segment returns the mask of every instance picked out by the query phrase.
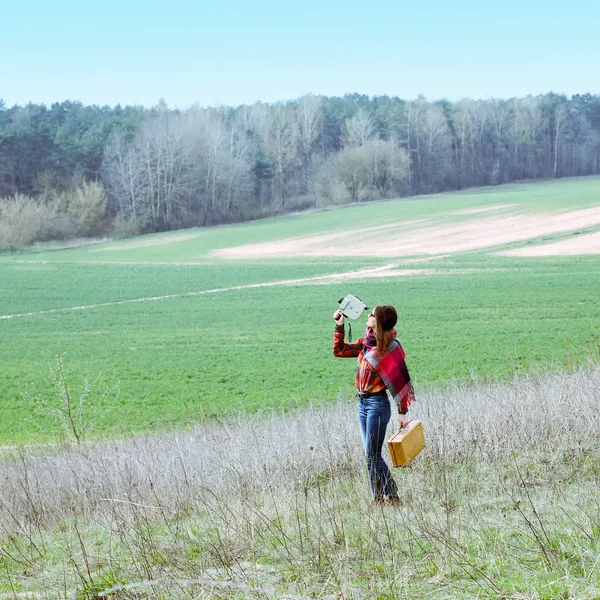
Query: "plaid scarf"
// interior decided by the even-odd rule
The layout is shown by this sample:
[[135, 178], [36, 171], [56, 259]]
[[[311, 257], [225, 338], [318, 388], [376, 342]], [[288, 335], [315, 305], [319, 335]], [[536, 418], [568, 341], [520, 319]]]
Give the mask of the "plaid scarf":
[[415, 401], [415, 396], [409, 373], [405, 361], [405, 352], [400, 342], [396, 337], [396, 330], [393, 331], [394, 338], [390, 343], [386, 352], [380, 356], [376, 351], [376, 339], [372, 328], [367, 328], [364, 344], [363, 355], [370, 365], [379, 375], [385, 384], [393, 399], [399, 406], [401, 410], [407, 410], [411, 403]]

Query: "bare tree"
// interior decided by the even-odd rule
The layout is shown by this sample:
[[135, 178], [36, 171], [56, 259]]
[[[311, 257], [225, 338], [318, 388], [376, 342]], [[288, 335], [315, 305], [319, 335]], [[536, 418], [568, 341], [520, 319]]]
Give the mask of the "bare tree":
[[486, 183], [491, 172], [487, 167], [488, 161], [486, 155], [485, 141], [488, 136], [488, 115], [487, 106], [484, 101], [474, 101], [470, 99], [464, 99], [459, 102], [457, 113], [455, 115], [455, 129], [460, 132], [461, 146], [461, 163], [464, 167], [462, 185], [482, 185]]
[[148, 166], [148, 179], [151, 185], [150, 205], [152, 218], [157, 223], [163, 223], [167, 228], [177, 225], [177, 218], [189, 198], [190, 188], [190, 176], [194, 162], [193, 149], [193, 141], [185, 124], [178, 115], [166, 114], [160, 116], [153, 122], [147, 125], [140, 141], [140, 146], [143, 150], [144, 161]]
[[508, 137], [510, 125], [510, 106], [506, 101], [494, 99], [488, 102], [488, 121], [492, 128], [494, 144], [492, 150], [493, 160], [490, 181], [493, 185], [503, 182], [505, 180], [504, 165], [508, 154], [507, 149], [509, 142]]
[[202, 207], [202, 225], [209, 225], [219, 221], [219, 215], [222, 211], [220, 205], [221, 193], [226, 175], [228, 133], [220, 115], [212, 111], [203, 109], [198, 112], [196, 116], [197, 127], [194, 131], [194, 137], [196, 152], [195, 166], [200, 178], [201, 196], [203, 200]]
[[145, 183], [143, 179], [144, 170], [140, 155], [131, 144], [127, 143], [122, 133], [116, 131], [108, 141], [104, 154], [102, 178], [109, 195], [109, 206], [113, 212], [118, 212], [121, 218], [131, 221], [134, 230], [143, 228], [143, 223], [147, 210]]
[[[160, 104], [144, 124], [131, 144], [114, 136], [106, 149], [103, 179], [110, 194], [112, 211], [134, 220], [148, 219], [150, 230], [197, 224], [203, 225], [269, 215], [312, 203], [312, 192], [318, 192], [319, 201], [336, 202], [357, 201], [399, 193], [427, 193], [460, 187], [495, 184], [519, 179], [597, 173], [600, 169], [600, 100], [590, 94], [570, 99], [556, 94], [508, 100], [470, 100], [430, 102], [421, 95], [409, 103], [397, 98], [351, 95], [341, 98], [327, 98], [308, 94], [293, 102], [214, 109], [193, 108], [180, 114]], [[398, 183], [390, 157], [399, 164], [403, 162], [392, 149], [405, 149], [410, 159], [406, 164], [408, 185]], [[391, 143], [391, 147], [374, 144], [379, 139]], [[370, 152], [351, 152], [369, 146]]]
[[556, 179], [557, 176], [558, 159], [560, 138], [562, 131], [568, 112], [565, 104], [562, 102], [555, 107], [554, 116], [554, 148], [553, 146], [554, 153], [553, 174]]
[[277, 120], [279, 127], [274, 127], [274, 119], [273, 108], [263, 103], [256, 103], [240, 113], [240, 120], [254, 136], [256, 161], [260, 167], [257, 174], [257, 186], [261, 213], [273, 214], [274, 202], [281, 203], [284, 192], [284, 184], [287, 174], [288, 161], [287, 156], [292, 153], [292, 149], [288, 146], [291, 136], [285, 133], [290, 133], [288, 120], [282, 110], [282, 104], [278, 107], [279, 116]]
[[458, 156], [457, 160], [458, 166], [460, 188], [468, 184], [469, 176], [474, 171], [473, 156], [474, 135], [473, 130], [473, 123], [471, 119], [470, 100], [463, 99], [457, 104], [454, 115], [454, 125], [456, 134], [457, 152]]
[[251, 184], [251, 174], [253, 163], [253, 154], [244, 129], [238, 123], [234, 123], [231, 128], [229, 133], [228, 148], [228, 165], [227, 184], [226, 205], [225, 207], [227, 214], [236, 219], [250, 216], [243, 208], [243, 202], [246, 196], [250, 196]]
[[225, 113], [219, 110], [195, 109], [186, 116], [186, 126], [192, 133], [195, 177], [193, 186], [195, 199], [194, 209], [203, 226], [236, 219], [237, 215], [232, 213], [239, 201], [239, 194], [249, 189], [248, 179], [252, 165], [252, 156], [245, 137], [243, 117], [238, 117], [237, 121], [229, 122]]
[[372, 186], [377, 192], [377, 197], [382, 198], [386, 198], [395, 193], [399, 192], [402, 186], [408, 179], [408, 168], [409, 160], [407, 152], [403, 149], [396, 146], [391, 142], [380, 140], [374, 140], [363, 146], [364, 153], [367, 153], [370, 159], [370, 181]]
[[312, 165], [316, 142], [322, 131], [323, 117], [323, 110], [321, 98], [310, 94], [304, 96], [300, 99], [296, 115], [297, 123], [296, 128], [302, 161], [302, 178], [301, 187], [304, 194], [309, 188], [309, 175]]
[[[422, 129], [419, 125], [422, 119], [422, 113], [425, 111], [426, 101], [422, 95], [417, 100], [407, 103], [406, 108], [407, 117], [408, 139], [408, 152], [414, 156], [415, 162], [414, 167], [409, 174], [411, 185], [414, 191], [421, 191], [423, 188], [423, 165], [421, 149], [421, 135]], [[416, 172], [417, 181], [415, 186], [415, 178], [411, 175]]]
[[361, 108], [357, 112], [354, 116], [346, 120], [344, 126], [343, 144], [344, 148], [351, 148], [363, 146], [370, 141], [378, 138], [378, 134], [373, 119], [366, 110]]
[[297, 158], [297, 133], [296, 124], [292, 117], [290, 107], [278, 102], [272, 109], [272, 123], [271, 127], [272, 143], [271, 147], [276, 168], [275, 171], [275, 180], [277, 184], [277, 191], [284, 207], [286, 199], [289, 194], [287, 185], [291, 171]]
[[512, 143], [513, 178], [534, 178], [538, 176], [539, 170], [537, 155], [539, 151], [539, 145], [538, 134], [541, 127], [541, 111], [540, 104], [537, 98], [530, 96], [511, 100], [512, 121], [510, 126]]
[[451, 168], [452, 162], [452, 151], [451, 136], [447, 121], [442, 109], [438, 106], [429, 104], [424, 97], [420, 96], [417, 100], [409, 103], [406, 108], [409, 132], [409, 150], [413, 154], [415, 161], [414, 167], [417, 175], [417, 191], [424, 192], [435, 191], [443, 187], [445, 179]]

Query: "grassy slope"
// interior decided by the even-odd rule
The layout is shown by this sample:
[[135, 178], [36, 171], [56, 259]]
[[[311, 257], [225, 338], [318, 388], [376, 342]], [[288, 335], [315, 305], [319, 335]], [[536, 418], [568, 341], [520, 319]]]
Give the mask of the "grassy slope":
[[591, 599], [600, 597], [600, 514], [597, 506], [600, 489], [600, 413], [600, 371], [597, 367], [571, 373], [525, 378], [505, 384], [441, 389], [422, 394], [413, 414], [424, 421], [428, 447], [409, 468], [393, 470], [403, 498], [403, 508], [372, 507], [354, 413], [343, 403], [269, 419], [257, 417], [200, 427], [186, 433], [66, 446], [26, 448], [0, 460], [0, 600], [24, 596], [48, 599], [95, 598], [103, 590], [118, 588], [108, 598], [200, 598], [252, 600], [271, 598], [339, 600], [462, 599], [482, 598], [524, 600]]
[[[325, 401], [351, 393], [353, 361], [333, 361], [330, 350], [331, 316], [337, 298], [351, 290], [371, 303], [392, 302], [401, 309], [400, 334], [409, 354], [409, 366], [419, 386], [428, 386], [452, 379], [506, 377], [517, 371], [554, 367], [582, 361], [595, 352], [600, 336], [597, 291], [600, 287], [600, 270], [595, 257], [560, 259], [508, 259], [481, 252], [459, 255], [431, 263], [448, 274], [362, 281], [343, 284], [246, 289], [210, 295], [191, 295], [151, 302], [110, 305], [76, 311], [65, 311], [0, 321], [0, 361], [3, 366], [0, 412], [0, 444], [56, 436], [58, 432], [46, 409], [36, 412], [21, 393], [55, 398], [49, 372], [55, 354], [63, 353], [73, 396], [78, 397], [84, 379], [102, 378], [90, 400], [97, 407], [92, 433], [148, 431], [162, 423], [187, 424], [208, 416]], [[195, 232], [199, 237], [171, 244], [96, 251], [115, 244], [51, 252], [0, 257], [0, 314], [56, 309], [173, 294], [186, 294], [222, 287], [306, 277], [378, 264], [375, 259], [339, 259], [224, 261], [206, 255], [210, 250], [237, 244], [369, 226], [396, 219], [415, 220], [425, 218], [438, 223], [474, 219], [479, 215], [455, 215], [457, 209], [510, 204], [501, 214], [518, 214], [543, 210], [574, 209], [598, 203], [599, 178], [522, 185], [366, 205]], [[471, 268], [479, 270], [453, 276], [453, 268]], [[177, 232], [148, 237], [161, 239], [182, 235]], [[143, 263], [147, 264], [93, 264], [88, 262]]]

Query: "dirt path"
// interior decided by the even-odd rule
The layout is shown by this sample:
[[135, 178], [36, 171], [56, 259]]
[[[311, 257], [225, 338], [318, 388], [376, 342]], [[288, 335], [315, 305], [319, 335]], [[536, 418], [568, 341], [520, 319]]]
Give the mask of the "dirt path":
[[19, 318], [90, 309], [136, 303], [147, 302], [220, 293], [248, 289], [302, 284], [306, 285], [329, 284], [349, 280], [386, 277], [406, 277], [418, 275], [443, 273], [450, 272], [430, 269], [408, 269], [400, 270], [396, 268], [404, 263], [395, 262], [376, 267], [367, 268], [359, 270], [310, 277], [258, 283], [205, 290], [115, 301], [85, 305], [11, 314], [0, 315], [0, 320]]

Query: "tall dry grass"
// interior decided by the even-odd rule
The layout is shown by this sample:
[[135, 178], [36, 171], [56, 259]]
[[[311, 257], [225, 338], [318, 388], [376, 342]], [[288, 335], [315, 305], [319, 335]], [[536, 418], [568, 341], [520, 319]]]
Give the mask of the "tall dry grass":
[[[567, 374], [554, 373], [497, 384], [453, 387], [421, 394], [412, 414], [424, 422], [428, 447], [409, 469], [395, 471], [405, 504], [400, 510], [371, 508], [353, 400], [284, 416], [253, 417], [196, 427], [193, 431], [127, 439], [86, 442], [78, 446], [39, 446], [4, 450], [0, 466], [0, 562], [8, 581], [47, 597], [97, 597], [292, 598], [505, 597], [540, 597], [544, 585], [558, 594], [592, 589], [600, 580], [592, 553], [600, 549], [599, 484], [600, 462], [600, 368], [592, 367]], [[448, 588], [448, 596], [438, 594], [439, 588]]]

